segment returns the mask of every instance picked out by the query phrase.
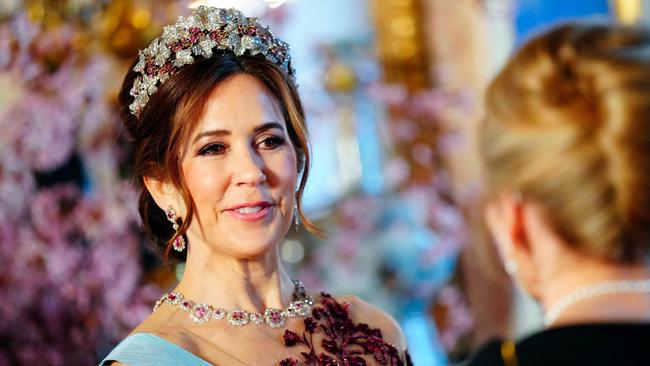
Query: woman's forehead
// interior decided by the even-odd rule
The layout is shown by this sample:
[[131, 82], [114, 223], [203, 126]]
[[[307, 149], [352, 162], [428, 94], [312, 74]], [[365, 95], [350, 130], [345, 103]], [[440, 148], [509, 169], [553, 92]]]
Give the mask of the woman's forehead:
[[199, 119], [196, 133], [208, 129], [223, 129], [232, 130], [253, 128], [261, 123], [276, 122], [284, 126], [285, 122], [278, 102], [260, 81], [254, 77], [246, 74], [238, 74], [226, 80], [215, 87], [206, 101], [203, 113]]

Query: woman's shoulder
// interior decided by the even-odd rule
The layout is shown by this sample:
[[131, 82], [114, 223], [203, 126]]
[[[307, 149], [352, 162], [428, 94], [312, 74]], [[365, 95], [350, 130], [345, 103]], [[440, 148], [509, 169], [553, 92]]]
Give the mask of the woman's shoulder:
[[565, 326], [543, 330], [528, 336], [515, 343], [507, 340], [492, 340], [480, 348], [466, 365], [499, 365], [516, 364], [512, 360], [519, 364], [532, 365], [574, 365], [578, 364], [591, 365], [650, 365], [650, 355], [646, 351], [646, 341], [650, 335], [650, 324], [640, 323], [636, 324], [588, 324]]
[[544, 330], [525, 338], [517, 343], [517, 352], [521, 354], [522, 363], [532, 359], [557, 360], [556, 365], [570, 365], [578, 363], [593, 365], [650, 365], [650, 355], [647, 351], [647, 340], [650, 335], [650, 323], [594, 323], [592, 324], [584, 324], [568, 325]]
[[115, 364], [125, 364], [130, 366], [151, 365], [177, 365], [181, 364], [186, 365], [211, 365], [203, 360], [186, 350], [152, 333], [138, 332], [140, 333], [134, 333], [123, 340], [112, 350], [100, 364], [100, 366]]
[[397, 321], [391, 316], [379, 308], [354, 295], [342, 295], [334, 297], [336, 301], [342, 304], [347, 304], [351, 320], [355, 323], [367, 324], [369, 327], [379, 329], [385, 342], [394, 346], [400, 351], [406, 350], [406, 341], [403, 333]]
[[115, 365], [126, 364], [130, 366], [149, 365], [210, 365], [210, 364], [179, 345], [171, 335], [174, 329], [178, 329], [176, 320], [173, 316], [173, 312], [165, 308], [161, 308], [151, 314], [141, 323], [124, 339], [116, 346], [102, 362], [100, 366], [115, 364]]
[[[515, 345], [506, 340], [496, 339], [492, 339], [483, 345], [472, 355], [470, 359], [461, 364], [461, 366], [503, 366], [513, 354], [516, 358], [516, 352], [509, 352], [515, 349]], [[503, 359], [505, 355], [506, 360]]]

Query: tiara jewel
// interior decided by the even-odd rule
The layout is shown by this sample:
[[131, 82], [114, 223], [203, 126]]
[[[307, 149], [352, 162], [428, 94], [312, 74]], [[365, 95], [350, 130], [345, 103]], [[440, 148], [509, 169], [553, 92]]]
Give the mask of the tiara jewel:
[[137, 117], [159, 87], [183, 67], [195, 62], [195, 57], [212, 58], [214, 49], [232, 51], [236, 56], [249, 55], [260, 55], [279, 66], [290, 78], [295, 78], [295, 71], [291, 66], [289, 51], [289, 45], [273, 35], [268, 27], [259, 23], [258, 19], [245, 17], [239, 10], [200, 6], [188, 17], [180, 16], [175, 24], [165, 26], [161, 36], [153, 40], [149, 46], [139, 52], [139, 59], [133, 70], [141, 75], [136, 78], [130, 93], [134, 100], [130, 107], [130, 112]]

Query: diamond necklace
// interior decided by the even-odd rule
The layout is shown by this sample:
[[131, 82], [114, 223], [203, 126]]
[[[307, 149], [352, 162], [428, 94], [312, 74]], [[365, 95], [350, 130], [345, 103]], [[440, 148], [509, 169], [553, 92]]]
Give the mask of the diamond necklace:
[[312, 307], [314, 303], [313, 297], [308, 294], [302, 282], [294, 279], [292, 279], [294, 287], [293, 299], [286, 309], [267, 308], [264, 313], [254, 312], [250, 312], [237, 308], [229, 311], [222, 308], [217, 308], [204, 304], [197, 304], [191, 300], [185, 299], [181, 293], [175, 292], [164, 294], [155, 304], [153, 309], [154, 313], [160, 305], [164, 303], [187, 312], [192, 320], [197, 324], [203, 324], [210, 320], [221, 320], [225, 318], [230, 326], [242, 326], [253, 323], [257, 325], [266, 324], [272, 328], [283, 328], [286, 324], [286, 318], [305, 317], [310, 316]]
[[563, 296], [545, 313], [544, 320], [546, 326], [553, 324], [563, 312], [573, 305], [584, 300], [600, 296], [622, 294], [635, 294], [650, 293], [650, 279], [639, 279], [637, 280], [628, 279], [624, 280], [613, 280], [598, 282], [583, 286], [576, 289]]

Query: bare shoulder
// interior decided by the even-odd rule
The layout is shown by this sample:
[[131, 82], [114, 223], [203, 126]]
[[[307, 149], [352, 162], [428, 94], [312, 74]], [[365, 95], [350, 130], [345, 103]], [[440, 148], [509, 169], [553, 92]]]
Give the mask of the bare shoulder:
[[164, 335], [167, 329], [176, 327], [177, 319], [174, 319], [172, 310], [166, 307], [160, 307], [159, 309], [152, 313], [129, 334], [132, 335], [138, 333], [148, 333], [160, 336]]
[[393, 344], [402, 353], [406, 348], [406, 341], [400, 326], [394, 318], [382, 310], [375, 306], [354, 295], [344, 295], [342, 296], [336, 296], [336, 300], [341, 303], [345, 303], [349, 304], [350, 316], [355, 323], [367, 323], [370, 327], [380, 329], [384, 339], [387, 343]]

